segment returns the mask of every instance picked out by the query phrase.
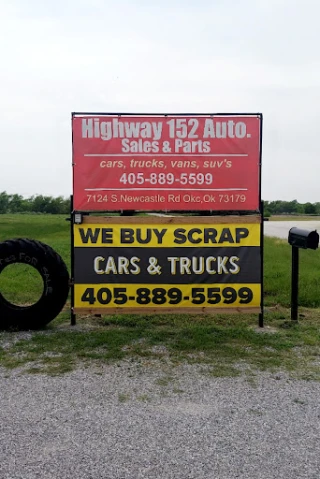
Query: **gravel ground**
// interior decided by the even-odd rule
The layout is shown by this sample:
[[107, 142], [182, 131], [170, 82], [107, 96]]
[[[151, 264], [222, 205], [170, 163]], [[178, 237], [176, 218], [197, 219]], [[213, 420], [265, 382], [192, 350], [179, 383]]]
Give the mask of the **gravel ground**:
[[127, 361], [118, 365], [83, 368], [63, 376], [26, 375], [18, 371], [9, 372], [0, 369], [0, 479], [71, 478], [138, 479], [146, 478], [169, 479], [202, 478], [219, 479], [320, 478], [320, 449], [319, 404], [320, 382], [290, 380], [285, 374], [263, 374], [249, 382], [246, 377], [228, 378], [216, 378], [206, 372], [203, 366], [185, 365], [174, 368], [162, 363], [140, 363]]

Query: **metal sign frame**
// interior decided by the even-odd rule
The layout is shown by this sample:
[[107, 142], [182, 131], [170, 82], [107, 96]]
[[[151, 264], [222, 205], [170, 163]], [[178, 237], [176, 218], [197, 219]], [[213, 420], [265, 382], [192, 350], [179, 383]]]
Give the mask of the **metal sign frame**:
[[[243, 214], [255, 212], [259, 212], [261, 203], [261, 170], [262, 148], [262, 130], [263, 118], [261, 113], [181, 113], [177, 114], [171, 113], [118, 113], [74, 112], [72, 115], [72, 127], [75, 120], [80, 119], [84, 120], [88, 117], [98, 117], [107, 119], [113, 117], [116, 121], [119, 119], [123, 120], [132, 118], [141, 119], [154, 119], [163, 120], [171, 117], [175, 118], [186, 117], [190, 119], [215, 120], [221, 118], [237, 118], [246, 118], [250, 120], [255, 118], [259, 120], [259, 131], [258, 146], [259, 150], [257, 159], [258, 163], [255, 167], [257, 176], [251, 186], [256, 189], [256, 196], [255, 207], [245, 209], [240, 205], [243, 200], [243, 207], [246, 202], [246, 192], [238, 190], [235, 188], [235, 191], [228, 191], [232, 186], [231, 190], [240, 185], [229, 185], [229, 187], [220, 189], [219, 184], [216, 190], [211, 183], [205, 189], [205, 185], [196, 185], [194, 189], [196, 199], [187, 199], [188, 203], [181, 205], [183, 202], [181, 198], [178, 205], [172, 201], [168, 201], [169, 190], [173, 193], [181, 190], [181, 197], [184, 193], [189, 193], [192, 189], [191, 185], [187, 184], [182, 188], [178, 185], [182, 184], [182, 180], [186, 181], [186, 178], [176, 177], [180, 175], [169, 173], [152, 173], [153, 175], [158, 176], [162, 175], [166, 176], [171, 175], [170, 180], [173, 184], [169, 187], [169, 183], [163, 190], [161, 186], [151, 185], [150, 183], [154, 178], [145, 177], [149, 174], [141, 168], [142, 173], [138, 173], [142, 177], [138, 179], [145, 183], [139, 186], [135, 184], [130, 186], [121, 188], [121, 191], [115, 191], [111, 186], [107, 188], [96, 188], [97, 185], [103, 186], [96, 178], [101, 178], [103, 172], [109, 170], [103, 170], [99, 171], [98, 166], [92, 167], [92, 172], [89, 167], [83, 165], [91, 165], [91, 160], [97, 166], [96, 159], [100, 162], [106, 155], [112, 160], [118, 157], [119, 151], [112, 153], [109, 142], [100, 141], [97, 153], [89, 152], [81, 153], [76, 149], [75, 144], [78, 145], [79, 138], [75, 143], [73, 130], [72, 147], [72, 152], [73, 158], [72, 162], [73, 170], [73, 195], [77, 191], [77, 196], [87, 191], [88, 201], [93, 201], [92, 206], [85, 207], [82, 201], [75, 202], [76, 209], [79, 211], [93, 213], [101, 212], [130, 210], [143, 211], [164, 211], [168, 212], [177, 210], [181, 211], [215, 211], [219, 214], [232, 214], [235, 212], [240, 212]], [[229, 169], [221, 169], [216, 170], [210, 169], [202, 171], [201, 166], [200, 170], [194, 170], [186, 168], [187, 173], [182, 173], [189, 176], [196, 175], [204, 175], [204, 171], [213, 176], [212, 182], [214, 180], [213, 171], [220, 176], [220, 181], [223, 177], [225, 182], [233, 170], [233, 166]], [[89, 175], [94, 177], [93, 184], [82, 186], [78, 185], [79, 180], [79, 170], [76, 171], [77, 165], [75, 157], [80, 161], [82, 155], [89, 158], [80, 168], [81, 173], [80, 178], [87, 183], [87, 179], [83, 180]], [[151, 195], [158, 193], [157, 198], [148, 198], [153, 202], [142, 205], [139, 201], [139, 193], [144, 191]], [[216, 151], [212, 151], [211, 154], [199, 153], [190, 155], [197, 161], [208, 156], [223, 158], [224, 153], [219, 153]], [[175, 156], [186, 159], [190, 153], [180, 153], [176, 155], [172, 153], [162, 153], [154, 155], [161, 157], [161, 159], [167, 158], [167, 162]], [[135, 197], [130, 204], [123, 204], [124, 200], [123, 197], [127, 191]], [[237, 140], [216, 139], [211, 141], [221, 142], [219, 144], [227, 143], [229, 146]], [[246, 164], [244, 161], [240, 163], [238, 161], [237, 171], [243, 171], [242, 164], [244, 169]], [[134, 157], [138, 154], [130, 153], [119, 155], [127, 158]], [[239, 156], [247, 156], [243, 150], [240, 154], [231, 154], [230, 157]], [[108, 142], [107, 155], [100, 150], [105, 148], [106, 143]], [[201, 194], [205, 194], [207, 190], [205, 201], [200, 200]], [[249, 134], [240, 141], [252, 141], [246, 139], [252, 136]], [[142, 156], [153, 157], [153, 152]], [[118, 137], [115, 139], [111, 138], [111, 142], [116, 141], [120, 141]], [[99, 141], [95, 136], [89, 141]], [[110, 200], [110, 196], [116, 196], [117, 198], [112, 199], [112, 205]], [[82, 168], [89, 169], [86, 173], [82, 172]], [[215, 196], [214, 201], [210, 200], [210, 196]], [[124, 174], [128, 176], [124, 169], [120, 171]], [[93, 127], [93, 135], [95, 135], [95, 127]], [[131, 169], [129, 174], [137, 176], [135, 173], [131, 173]], [[200, 171], [202, 173], [193, 173], [193, 171]], [[104, 201], [108, 202], [104, 209]], [[82, 148], [86, 149], [84, 142]], [[167, 191], [167, 196], [162, 193]], [[195, 178], [189, 178], [190, 182]], [[114, 171], [120, 172], [119, 168]], [[166, 166], [164, 170], [169, 171]], [[251, 193], [250, 188], [247, 193]], [[198, 169], [201, 162], [197, 165]], [[229, 203], [232, 207], [228, 208]], [[89, 139], [83, 140], [82, 136], [82, 141], [86, 141]], [[220, 198], [225, 196], [229, 198]], [[81, 189], [82, 193], [78, 193]], [[199, 198], [196, 197], [199, 193]], [[81, 205], [81, 208], [76, 207]], [[114, 195], [111, 194], [113, 191]]]
[[[106, 115], [129, 116], [173, 116], [177, 117], [186, 116], [219, 116], [223, 117], [234, 116], [254, 116], [259, 117], [260, 122], [259, 141], [259, 183], [258, 187], [259, 201], [259, 206], [258, 210], [250, 211], [251, 210], [244, 211], [233, 209], [214, 212], [215, 216], [204, 217], [198, 216], [196, 218], [183, 216], [177, 217], [177, 222], [185, 223], [187, 218], [195, 223], [204, 221], [212, 224], [213, 217], [215, 222], [224, 223], [229, 223], [234, 220], [241, 222], [246, 221], [250, 222], [254, 216], [256, 222], [260, 224], [260, 256], [261, 260], [260, 267], [260, 286], [261, 290], [260, 301], [260, 306], [256, 308], [233, 308], [209, 308], [203, 307], [199, 308], [177, 309], [167, 311], [162, 308], [144, 308], [136, 309], [136, 314], [147, 313], [168, 313], [179, 312], [211, 314], [222, 312], [247, 312], [259, 314], [259, 326], [263, 328], [264, 320], [263, 281], [263, 262], [264, 244], [263, 203], [261, 199], [262, 157], [262, 137], [263, 117], [261, 113], [178, 113], [115, 113], [78, 112], [72, 114], [72, 120], [75, 116], [90, 115], [101, 116]], [[75, 308], [75, 265], [74, 226], [76, 218], [79, 213], [83, 216], [85, 222], [94, 219], [90, 216], [98, 212], [83, 211], [78, 211], [74, 210], [72, 194], [71, 198], [70, 217], [71, 249], [71, 325], [76, 324], [76, 315], [85, 312], [99, 316], [103, 314], [107, 314], [105, 309], [93, 308], [89, 308], [85, 310], [81, 308]], [[137, 217], [131, 218], [127, 216], [123, 218], [118, 217], [118, 221], [124, 224], [137, 221]], [[109, 314], [122, 313], [128, 313], [117, 308]], [[104, 210], [99, 212], [108, 214], [110, 210]], [[183, 209], [178, 212], [183, 214]], [[201, 210], [196, 212], [201, 215]], [[104, 221], [102, 216], [99, 221]], [[143, 218], [139, 216], [139, 222]], [[72, 149], [73, 147], [73, 138], [72, 140]], [[74, 160], [72, 160], [73, 165], [74, 167]], [[117, 217], [112, 217], [113, 220]], [[135, 312], [131, 310], [130, 313]]]
[[[72, 299], [72, 310], [74, 314], [129, 314], [180, 313], [198, 314], [217, 313], [261, 313], [262, 297], [262, 277], [261, 216], [255, 215], [200, 217], [138, 217], [94, 216], [77, 214], [72, 225], [73, 230], [72, 245], [72, 264], [74, 281]], [[204, 271], [197, 277], [191, 272], [190, 276], [179, 276], [179, 271], [170, 277], [168, 259], [173, 254], [178, 260], [188, 257], [190, 251], [192, 256], [203, 255], [204, 260], [209, 257], [211, 263], [210, 268], [224, 258], [224, 266], [232, 258], [236, 258], [237, 267], [227, 272], [226, 267], [210, 276]], [[143, 266], [137, 275], [117, 275], [117, 270], [105, 276], [103, 270], [109, 258], [117, 263], [119, 257], [123, 258], [126, 254], [129, 259], [139, 256], [138, 260]], [[142, 244], [125, 235], [142, 231], [144, 237], [147, 230], [150, 234], [149, 245], [143, 238]], [[163, 270], [163, 277], [145, 273], [148, 265], [158, 264]], [[171, 291], [180, 297], [175, 307], [171, 306], [167, 297]], [[118, 289], [125, 299], [116, 306], [111, 299]], [[205, 233], [217, 235], [217, 240], [198, 243]], [[200, 288], [204, 294], [201, 300], [191, 301], [191, 295]], [[208, 300], [209, 290], [217, 292], [220, 297], [217, 302]], [[163, 301], [159, 302], [152, 299], [155, 289], [163, 295]], [[148, 303], [137, 300], [141, 290], [148, 295]], [[158, 237], [161, 232], [161, 241], [157, 244], [157, 238], [151, 239], [151, 235], [155, 230]], [[240, 300], [243, 293], [247, 299], [248, 292], [252, 295], [251, 301]], [[182, 238], [183, 244], [172, 244], [174, 236], [176, 243]], [[105, 295], [103, 300], [98, 300], [100, 292]], [[170, 238], [165, 242], [165, 233]], [[94, 263], [98, 269], [94, 271]], [[194, 235], [189, 237], [189, 231]], [[89, 301], [88, 305], [82, 301]], [[254, 306], [249, 305], [253, 301]]]

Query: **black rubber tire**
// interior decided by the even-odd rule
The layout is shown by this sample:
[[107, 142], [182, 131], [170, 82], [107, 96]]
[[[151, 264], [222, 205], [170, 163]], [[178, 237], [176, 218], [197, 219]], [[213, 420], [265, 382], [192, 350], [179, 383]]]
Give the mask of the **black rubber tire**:
[[[55, 318], [62, 310], [67, 300], [69, 289], [69, 276], [67, 268], [61, 257], [49, 246], [39, 241], [19, 238], [19, 239], [10, 240], [0, 243], [0, 275], [6, 266], [16, 263], [23, 263], [32, 266], [40, 273], [44, 284], [42, 296], [35, 304], [26, 307], [14, 305], [6, 300], [2, 295], [0, 290], [0, 329], [5, 330], [30, 330], [39, 329], [43, 327]], [[24, 288], [23, 283], [20, 288]]]

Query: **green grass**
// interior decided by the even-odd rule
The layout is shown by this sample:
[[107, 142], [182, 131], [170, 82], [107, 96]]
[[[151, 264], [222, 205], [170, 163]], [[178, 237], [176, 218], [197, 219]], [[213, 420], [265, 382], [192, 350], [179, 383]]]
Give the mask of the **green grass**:
[[297, 215], [294, 214], [290, 215], [272, 215], [269, 219], [269, 221], [320, 221], [320, 216], [314, 215]]
[[[70, 272], [70, 223], [65, 220], [66, 216], [54, 215], [0, 215], [0, 241], [20, 237], [26, 237], [39, 240], [51, 246], [62, 256]], [[266, 237], [264, 253], [264, 282], [265, 302], [267, 306], [278, 304], [289, 308], [290, 303], [291, 273], [291, 249], [286, 241]], [[302, 250], [300, 254], [300, 284], [299, 301], [302, 306], [309, 307], [320, 307], [320, 251]], [[26, 275], [24, 283], [27, 289], [21, 290], [16, 279], [16, 266], [14, 266], [11, 273], [8, 267], [0, 276], [0, 289], [10, 295], [9, 300], [13, 297], [21, 304], [26, 304], [39, 296], [39, 283], [37, 274], [31, 267], [18, 266], [24, 269], [22, 273]]]
[[[265, 318], [266, 329], [257, 329], [257, 315], [240, 315], [236, 314], [199, 316], [195, 315], [117, 315], [100, 318], [78, 318], [78, 328], [69, 327], [69, 315], [66, 310], [43, 331], [32, 333], [28, 339], [21, 339], [20, 333], [0, 333], [0, 364], [8, 368], [22, 367], [22, 371], [33, 373], [62, 374], [71, 371], [77, 364], [94, 362], [107, 363], [126, 359], [149, 361], [158, 360], [175, 364], [183, 362], [204, 363], [206, 374], [219, 377], [243, 374], [253, 375], [260, 370], [287, 370], [291, 375], [308, 379], [320, 379], [320, 372], [318, 363], [320, 351], [320, 309], [302, 309], [299, 324], [293, 325], [289, 320], [291, 257], [291, 248], [285, 241], [265, 238], [265, 302], [267, 306]], [[65, 216], [19, 215], [1, 215], [0, 220], [0, 240], [22, 237], [34, 238], [51, 245], [64, 259], [70, 268], [70, 223], [65, 221]], [[307, 308], [320, 308], [320, 260], [319, 251], [303, 251], [300, 256], [300, 304]], [[27, 301], [26, 290], [19, 293], [15, 282], [16, 273], [0, 274], [0, 289], [16, 295], [21, 294], [21, 301]], [[28, 288], [28, 300], [36, 299], [36, 280], [26, 276], [24, 281]], [[167, 386], [170, 382], [170, 374], [159, 379], [158, 386]]]
[[[264, 296], [266, 305], [272, 305], [277, 304], [288, 307], [290, 306], [291, 283], [291, 249], [286, 240], [265, 237], [264, 260]], [[320, 250], [300, 250], [299, 300], [299, 305], [306, 307], [320, 307]]]
[[[17, 214], [15, 215], [0, 215], [0, 241], [17, 238], [26, 238], [39, 240], [53, 247], [63, 258], [70, 272], [70, 222], [66, 221], [67, 215], [27, 215]], [[7, 300], [19, 305], [25, 305], [32, 304], [41, 296], [43, 284], [39, 279], [39, 275], [35, 269], [26, 265], [16, 264], [6, 268], [0, 276], [0, 290]], [[15, 278], [21, 278], [19, 282]], [[24, 284], [24, 288], [21, 288], [21, 284]]]
[[[33, 373], [42, 372], [49, 374], [59, 374], [70, 371], [79, 363], [97, 362], [105, 364], [123, 359], [142, 360], [150, 364], [156, 359], [166, 364], [176, 365], [185, 362], [203, 364], [206, 368], [206, 373], [216, 377], [233, 376], [244, 373], [251, 375], [263, 370], [284, 370], [294, 377], [301, 377], [307, 379], [320, 379], [319, 357], [320, 353], [320, 316], [318, 310], [304, 311], [305, 317], [298, 325], [293, 325], [288, 321], [279, 318], [288, 315], [284, 309], [267, 312], [267, 327], [262, 330], [257, 327], [257, 317], [252, 315], [223, 315], [209, 316], [167, 315], [139, 316], [135, 324], [132, 324], [130, 315], [116, 316], [111, 318], [83, 320], [87, 328], [82, 330], [73, 330], [61, 321], [51, 325], [46, 331], [34, 333], [27, 339], [19, 339], [19, 333], [0, 333], [0, 344], [6, 345], [0, 349], [0, 361], [3, 366], [9, 368], [22, 367], [24, 371]], [[171, 376], [167, 374], [158, 379], [158, 386], [167, 387], [171, 381]]]
[[[19, 306], [26, 306], [34, 304], [41, 296], [43, 291], [43, 281], [40, 274], [35, 268], [20, 263], [16, 263], [6, 267], [0, 276], [0, 291], [7, 301]], [[23, 278], [23, 289], [21, 286], [21, 281], [17, 281], [17, 278]]]
[[70, 222], [66, 221], [67, 215], [27, 215], [18, 214], [14, 215], [0, 215], [0, 241], [16, 238], [26, 238], [39, 240], [53, 247], [64, 259], [69, 269], [70, 266]]

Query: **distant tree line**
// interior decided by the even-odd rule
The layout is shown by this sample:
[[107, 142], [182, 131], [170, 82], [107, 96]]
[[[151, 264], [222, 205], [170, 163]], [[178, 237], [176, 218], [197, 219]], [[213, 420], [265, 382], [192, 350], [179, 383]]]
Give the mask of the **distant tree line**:
[[[70, 211], [70, 199], [60, 196], [56, 197], [39, 195], [35, 195], [25, 199], [22, 195], [16, 194], [11, 195], [4, 192], [0, 192], [0, 214], [9, 213], [26, 213], [59, 214], [68, 214]], [[312, 203], [300, 203], [296, 200], [290, 201], [275, 200], [277, 201], [264, 201], [264, 216], [279, 215], [302, 215], [320, 215], [320, 202]]]
[[9, 213], [27, 213], [68, 214], [70, 210], [70, 199], [61, 197], [63, 196], [56, 197], [39, 195], [35, 195], [25, 199], [22, 195], [16, 194], [11, 195], [1, 191], [0, 196], [0, 214]]
[[278, 215], [283, 215], [287, 214], [292, 215], [303, 215], [301, 214], [310, 215], [320, 215], [320, 202], [312, 203], [309, 202], [305, 203], [300, 203], [296, 200], [290, 201], [285, 201], [278, 200], [274, 201], [264, 201], [264, 212], [265, 216]]

